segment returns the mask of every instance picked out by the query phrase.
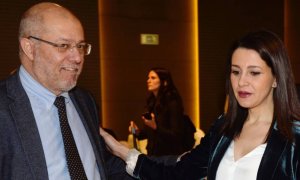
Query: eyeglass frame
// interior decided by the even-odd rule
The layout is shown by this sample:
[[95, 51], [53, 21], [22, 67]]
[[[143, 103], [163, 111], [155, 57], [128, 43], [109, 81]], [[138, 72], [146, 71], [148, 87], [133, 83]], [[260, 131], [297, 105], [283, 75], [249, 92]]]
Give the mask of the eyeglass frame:
[[67, 52], [65, 51], [70, 50], [74, 48], [75, 46], [81, 53], [80, 48], [81, 47], [77, 47], [84, 44], [85, 47], [86, 45], [86, 51], [83, 51], [82, 55], [89, 55], [91, 51], [92, 45], [88, 43], [84, 42], [82, 42], [78, 43], [73, 46], [69, 43], [62, 43], [60, 44], [52, 42], [39, 38], [38, 38], [34, 36], [28, 36], [27, 39], [31, 39], [31, 38], [45, 43], [54, 46], [52, 47], [57, 47], [59, 52]]

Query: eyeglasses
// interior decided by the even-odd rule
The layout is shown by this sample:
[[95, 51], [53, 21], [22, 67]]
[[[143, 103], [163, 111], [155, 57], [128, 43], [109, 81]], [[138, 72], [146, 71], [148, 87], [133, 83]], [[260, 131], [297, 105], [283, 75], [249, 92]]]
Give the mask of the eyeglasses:
[[48, 41], [32, 36], [29, 36], [26, 38], [30, 39], [32, 39], [31, 38], [48, 44], [58, 48], [58, 51], [62, 53], [67, 52], [68, 50], [72, 51], [74, 47], [76, 47], [79, 53], [85, 55], [89, 55], [91, 51], [91, 44], [90, 44], [83, 42], [79, 43], [74, 45], [66, 43], [59, 44]]

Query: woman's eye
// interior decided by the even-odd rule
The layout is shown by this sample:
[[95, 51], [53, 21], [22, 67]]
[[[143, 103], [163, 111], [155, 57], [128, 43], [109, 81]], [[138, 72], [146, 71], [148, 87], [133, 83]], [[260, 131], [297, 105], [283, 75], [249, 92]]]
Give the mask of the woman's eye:
[[255, 76], [260, 74], [262, 73], [254, 71], [249, 73], [251, 73], [251, 75]]
[[240, 72], [236, 70], [232, 70], [231, 73], [235, 75], [238, 75], [239, 73]]

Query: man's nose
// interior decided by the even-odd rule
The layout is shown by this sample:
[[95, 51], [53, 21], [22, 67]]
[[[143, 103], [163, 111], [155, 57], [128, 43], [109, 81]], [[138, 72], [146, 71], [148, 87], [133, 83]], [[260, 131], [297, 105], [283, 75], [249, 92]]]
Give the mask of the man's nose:
[[77, 63], [81, 63], [79, 62], [83, 61], [83, 56], [84, 56], [82, 52], [75, 46], [77, 45], [75, 45], [69, 48], [69, 52], [71, 56], [71, 60], [75, 61]]

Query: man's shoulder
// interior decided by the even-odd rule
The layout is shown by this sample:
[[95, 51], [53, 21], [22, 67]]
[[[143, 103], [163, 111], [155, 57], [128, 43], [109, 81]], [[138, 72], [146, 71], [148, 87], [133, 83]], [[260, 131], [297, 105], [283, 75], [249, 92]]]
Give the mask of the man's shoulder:
[[5, 97], [9, 94], [8, 93], [12, 94], [16, 91], [20, 84], [20, 81], [18, 81], [18, 76], [16, 74], [8, 76], [4, 79], [0, 80], [0, 97]]
[[9, 80], [10, 82], [13, 77], [12, 75], [9, 76], [3, 79], [0, 79], [0, 89], [6, 89], [7, 83]]
[[76, 103], [81, 104], [87, 106], [98, 106], [95, 104], [97, 104], [95, 99], [91, 92], [83, 88], [79, 87], [76, 86], [76, 87], [69, 91], [69, 95], [72, 100], [78, 102]]
[[0, 80], [0, 93], [2, 94], [6, 92], [7, 91], [3, 91], [6, 89], [6, 83], [7, 85], [6, 80], [7, 79], [3, 80]]
[[91, 92], [81, 87], [75, 86], [77, 87], [75, 87], [71, 90], [69, 91], [69, 95], [76, 98], [91, 99], [93, 99], [93, 97], [91, 93]]

